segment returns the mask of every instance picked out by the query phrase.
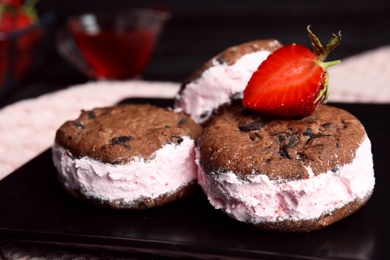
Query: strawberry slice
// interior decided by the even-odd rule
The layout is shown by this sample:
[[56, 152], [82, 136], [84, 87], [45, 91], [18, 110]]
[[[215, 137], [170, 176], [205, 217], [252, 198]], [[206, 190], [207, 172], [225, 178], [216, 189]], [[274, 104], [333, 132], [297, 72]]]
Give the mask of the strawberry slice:
[[4, 32], [6, 33], [20, 29], [26, 28], [32, 24], [37, 20], [37, 15], [34, 7], [38, 0], [27, 0], [22, 4], [22, 0], [0, 0], [0, 32]]
[[[31, 67], [33, 59], [32, 53], [43, 35], [43, 31], [39, 28], [26, 32], [22, 32], [21, 30], [30, 26], [38, 19], [34, 7], [38, 0], [28, 0], [24, 1], [20, 0], [0, 0], [0, 88], [3, 86], [4, 80], [8, 75], [13, 80], [19, 79], [26, 74]], [[10, 33], [20, 30], [18, 35], [12, 42], [8, 36], [9, 32]], [[9, 55], [10, 43], [14, 44], [14, 55]], [[9, 71], [10, 75], [7, 74]]]
[[266, 60], [262, 62], [249, 81], [244, 92], [243, 101], [243, 105], [253, 110], [264, 113], [287, 117], [297, 117], [310, 115], [317, 107], [321, 103], [326, 102], [328, 94], [328, 76], [326, 70], [327, 68], [340, 62], [339, 60], [328, 62], [323, 61], [329, 53], [340, 44], [341, 36], [340, 31], [337, 35], [333, 34], [325, 49], [321, 44], [318, 38], [313, 34], [308, 25], [307, 29], [314, 52], [302, 45], [296, 44], [285, 45], [271, 53]]

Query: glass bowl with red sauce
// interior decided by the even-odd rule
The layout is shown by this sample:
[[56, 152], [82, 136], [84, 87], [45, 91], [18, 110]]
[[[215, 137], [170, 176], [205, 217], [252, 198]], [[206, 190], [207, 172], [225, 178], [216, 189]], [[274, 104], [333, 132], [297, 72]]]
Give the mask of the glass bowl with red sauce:
[[109, 80], [119, 80], [136, 78], [140, 77], [152, 54], [164, 26], [169, 17], [169, 13], [165, 10], [145, 9], [133, 9], [124, 11], [112, 13], [86, 13], [68, 17], [65, 27], [58, 32], [57, 39], [57, 48], [62, 57], [90, 78], [98, 80], [104, 79]]

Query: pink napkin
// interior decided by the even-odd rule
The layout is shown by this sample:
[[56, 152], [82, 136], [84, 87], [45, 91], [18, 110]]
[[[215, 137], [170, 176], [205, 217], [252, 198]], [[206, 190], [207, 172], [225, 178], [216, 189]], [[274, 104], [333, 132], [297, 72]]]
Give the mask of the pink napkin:
[[380, 48], [372, 50], [341, 60], [341, 64], [329, 68], [329, 101], [340, 102], [352, 102], [375, 103], [390, 103], [390, 46], [385, 46]]

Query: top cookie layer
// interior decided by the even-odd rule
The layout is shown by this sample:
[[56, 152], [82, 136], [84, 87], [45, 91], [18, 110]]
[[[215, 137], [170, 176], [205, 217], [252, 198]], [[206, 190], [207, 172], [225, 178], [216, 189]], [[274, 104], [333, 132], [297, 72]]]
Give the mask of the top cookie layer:
[[157, 150], [167, 143], [180, 143], [183, 135], [195, 139], [201, 134], [201, 127], [197, 124], [184, 113], [175, 113], [170, 110], [161, 108], [146, 104], [140, 105], [120, 105], [102, 108], [98, 108], [88, 111], [82, 111], [80, 116], [77, 119], [65, 122], [57, 131], [55, 141], [70, 151], [72, 155], [79, 158], [86, 156], [103, 162], [117, 164], [129, 162], [134, 157], [138, 157], [147, 159]]
[[267, 39], [265, 40], [257, 40], [248, 42], [230, 47], [224, 50], [220, 53], [212, 58], [208, 61], [202, 66], [193, 73], [192, 73], [190, 77], [185, 80], [182, 85], [182, 89], [186, 87], [184, 86], [200, 77], [204, 71], [213, 66], [217, 63], [218, 64], [225, 64], [229, 66], [233, 65], [238, 59], [247, 54], [259, 51], [265, 50], [271, 52], [283, 46], [278, 40], [272, 39]]
[[284, 119], [257, 113], [245, 108], [240, 104], [232, 106], [228, 106], [204, 129], [204, 133], [198, 145], [201, 156], [201, 164], [206, 173], [232, 171], [244, 178], [248, 175], [257, 174], [264, 174], [273, 180], [283, 180], [306, 179], [310, 177], [306, 168], [310, 167], [315, 175], [336, 169], [352, 162], [355, 156], [355, 152], [362, 142], [366, 134], [364, 127], [356, 118], [345, 110], [321, 104], [311, 116], [300, 119]]

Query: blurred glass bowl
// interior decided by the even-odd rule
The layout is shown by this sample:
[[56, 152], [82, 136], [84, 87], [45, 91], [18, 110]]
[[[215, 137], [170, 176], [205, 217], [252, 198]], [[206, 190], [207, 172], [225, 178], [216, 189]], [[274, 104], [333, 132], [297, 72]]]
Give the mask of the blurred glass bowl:
[[59, 53], [71, 64], [77, 68], [87, 76], [93, 79], [127, 79], [140, 77], [150, 57], [159, 38], [161, 32], [169, 16], [168, 12], [151, 9], [133, 9], [114, 13], [87, 13], [69, 17], [66, 22], [65, 26], [58, 32], [56, 44]]

